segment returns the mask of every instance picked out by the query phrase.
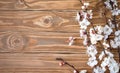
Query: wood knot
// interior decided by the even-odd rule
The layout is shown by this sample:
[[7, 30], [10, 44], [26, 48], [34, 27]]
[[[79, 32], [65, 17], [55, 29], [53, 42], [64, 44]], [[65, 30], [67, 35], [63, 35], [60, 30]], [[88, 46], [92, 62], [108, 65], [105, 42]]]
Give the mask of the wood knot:
[[24, 36], [20, 35], [20, 33], [13, 33], [9, 34], [6, 38], [6, 45], [8, 49], [13, 50], [18, 50], [23, 49], [24, 45], [25, 47], [25, 42], [23, 37]]
[[53, 17], [51, 16], [44, 16], [40, 18], [35, 20], [34, 22], [33, 20], [33, 23], [42, 27], [43, 27], [47, 28], [52, 26], [53, 24]]
[[26, 8], [30, 8], [31, 7], [27, 4], [29, 3], [24, 0], [17, 0], [15, 4], [15, 8], [24, 8], [22, 9]]

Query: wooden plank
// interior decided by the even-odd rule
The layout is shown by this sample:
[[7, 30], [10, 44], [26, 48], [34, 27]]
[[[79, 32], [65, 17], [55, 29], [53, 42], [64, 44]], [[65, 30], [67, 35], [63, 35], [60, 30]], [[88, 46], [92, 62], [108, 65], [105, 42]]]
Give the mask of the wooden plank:
[[55, 0], [57, 1], [53, 0], [38, 0], [40, 1], [36, 0], [25, 0], [27, 5], [31, 7], [28, 7], [25, 5], [24, 4], [22, 1], [18, 0], [10, 0], [12, 1], [6, 0], [1, 0], [0, 2], [0, 6], [1, 6], [0, 10], [32, 10], [30, 9], [35, 10], [54, 10], [67, 9], [67, 10], [72, 9], [79, 9], [80, 2], [77, 0], [70, 0], [72, 1], [68, 0]]
[[[73, 12], [46, 12], [42, 11], [44, 12], [38, 11], [33, 12], [29, 11], [21, 11], [23, 12], [19, 11], [13, 12], [12, 11], [8, 12], [10, 11], [6, 12], [7, 11], [3, 12], [5, 11], [2, 12], [1, 10], [0, 14], [1, 12], [0, 19], [0, 25], [3, 25], [0, 27], [3, 28], [2, 26], [6, 26], [9, 25], [10, 27], [13, 26], [20, 28], [24, 28], [25, 29], [27, 28], [35, 30], [44, 31], [59, 31], [63, 32], [61, 31], [65, 32], [65, 31], [67, 32], [68, 30], [68, 32], [72, 29], [70, 28], [74, 28], [73, 33], [75, 31], [77, 30], [75, 28], [79, 28], [77, 22], [75, 22], [75, 13]], [[71, 14], [71, 18], [70, 16]], [[66, 15], [63, 15], [64, 14]]]
[[[26, 3], [24, 4], [25, 3], [21, 0], [22, 1], [18, 0], [0, 0], [0, 10], [76, 10], [81, 9], [82, 4], [81, 4], [79, 0], [25, 0]], [[98, 2], [99, 1], [91, 0], [85, 0], [85, 2], [89, 2], [90, 4], [89, 8], [91, 9], [92, 8], [97, 7], [95, 6]], [[119, 5], [120, 3], [120, 2], [118, 3]]]
[[[80, 4], [79, 0], [38, 0], [40, 1], [36, 0], [25, 0], [25, 1], [28, 6], [25, 5], [22, 1], [18, 0], [10, 0], [12, 1], [6, 0], [5, 1], [3, 0], [0, 1], [0, 6], [1, 6], [0, 10], [71, 10], [72, 9], [73, 10], [80, 9], [81, 3]], [[88, 1], [95, 4], [97, 2], [95, 2], [91, 0], [92, 1]]]
[[[45, 53], [86, 53], [86, 49], [84, 45], [83, 47], [83, 42], [82, 44], [83, 41], [79, 36], [74, 38], [77, 38], [73, 41], [75, 41], [73, 45], [71, 46], [68, 45], [69, 42], [68, 41], [69, 38], [68, 33], [60, 33], [60, 35], [57, 31], [57, 35], [55, 32], [53, 33], [44, 32], [44, 33], [31, 32], [29, 30], [29, 34], [28, 32], [23, 32], [25, 31], [21, 32], [20, 31], [18, 32], [19, 31], [12, 32], [14, 31], [10, 31], [6, 32], [0, 32], [0, 52], [34, 52], [38, 53], [36, 52], [40, 53], [38, 52]], [[112, 52], [117, 53], [117, 49]], [[102, 49], [99, 49], [99, 51], [102, 51]], [[43, 35], [45, 34], [47, 33], [47, 35]], [[63, 34], [67, 34], [67, 36], [65, 35]], [[73, 35], [72, 32], [71, 34]], [[35, 34], [32, 34], [33, 33]]]
[[[62, 11], [64, 12], [54, 11], [56, 12], [52, 11], [53, 12], [45, 11], [46, 12], [42, 11], [0, 11], [0, 27], [1, 31], [2, 31], [6, 30], [10, 28], [13, 30], [18, 30], [23, 29], [23, 31], [27, 31], [25, 30], [27, 29], [31, 30], [36, 31], [36, 30], [40, 32], [42, 31], [46, 32], [44, 31], [55, 32], [76, 32], [78, 33], [80, 29], [78, 22], [75, 20], [76, 14], [76, 12], [66, 12]], [[99, 13], [95, 12], [94, 14], [95, 14], [93, 19], [90, 21], [92, 21], [94, 25], [103, 25], [105, 24], [105, 20], [98, 15], [97, 14]], [[14, 29], [12, 29], [13, 27]]]
[[[69, 61], [70, 63], [75, 65], [78, 66], [80, 66], [76, 64], [78, 63], [82, 63], [84, 68], [85, 66], [86, 68], [85, 59], [81, 58], [83, 57], [82, 54], [71, 54], [69, 55], [65, 54], [67, 55], [63, 54], [65, 55], [61, 54], [63, 55], [59, 54], [48, 54], [50, 53], [46, 54], [39, 54], [41, 53], [37, 54], [18, 54], [20, 53], [9, 54], [11, 53], [7, 54], [3, 53], [5, 54], [0, 54], [1, 55], [0, 60], [1, 61], [0, 64], [0, 68], [39, 68], [43, 69], [42, 68], [44, 69], [49, 68], [47, 69], [51, 68], [53, 69], [57, 68], [56, 69], [60, 68], [58, 64], [59, 62], [54, 59], [57, 57], [64, 57], [62, 58], [67, 57], [65, 58], [70, 60], [71, 57], [72, 59], [72, 61]], [[81, 61], [77, 61], [79, 60], [78, 59], [81, 59]], [[76, 61], [75, 59], [76, 59], [77, 59]], [[74, 63], [74, 59], [75, 61]]]
[[[73, 73], [73, 70], [69, 68], [70, 69], [66, 69], [52, 70], [53, 69], [49, 70], [43, 70], [31, 68], [32, 69], [21, 69], [22, 70], [24, 71], [17, 71], [18, 69], [14, 69], [14, 71], [10, 71], [6, 69], [8, 71], [0, 71], [3, 73]], [[91, 70], [86, 68], [85, 69], [83, 68], [78, 70], [86, 70], [87, 69], [87, 72], [90, 73], [93, 71]], [[109, 71], [104, 72], [107, 73], [109, 73]], [[31, 71], [32, 70], [34, 71]], [[19, 69], [19, 70], [20, 70], [20, 69]]]
[[[47, 69], [58, 69], [60, 68], [58, 64], [59, 62], [55, 60], [55, 58], [60, 57], [61, 57], [67, 61], [71, 64], [75, 65], [75, 67], [82, 68], [90, 68], [86, 63], [88, 59], [87, 55], [83, 54], [48, 54], [50, 53], [46, 54], [41, 54], [43, 53], [35, 54], [26, 54], [20, 53], [22, 54], [18, 53], [12, 53], [14, 54], [6, 53], [7, 54], [3, 53], [5, 54], [0, 54], [0, 68], [14, 68], [12, 69], [19, 68], [35, 68], [44, 69], [42, 70]], [[66, 66], [62, 68], [60, 69], [68, 69], [68, 67]], [[117, 60], [119, 59], [117, 58], [116, 58]]]
[[[60, 58], [60, 57], [67, 61], [71, 62], [78, 61], [87, 61], [88, 59], [88, 55], [83, 53], [75, 54], [58, 54], [44, 53], [28, 53], [22, 52], [24, 53], [0, 53], [0, 58], [1, 60], [12, 61], [24, 61], [29, 60], [30, 61], [35, 60], [35, 61], [39, 60], [44, 61], [52, 61], [50, 62], [55, 61], [57, 61], [54, 59], [59, 58]], [[115, 55], [115, 59], [118, 59], [118, 56]]]
[[[27, 69], [25, 70], [24, 68], [25, 71], [7, 71], [9, 70], [5, 71], [0, 71], [3, 73], [72, 73], [74, 71], [70, 69], [63, 70], [65, 69], [57, 70], [51, 70], [53, 69], [49, 70], [42, 70], [38, 69], [40, 70], [37, 69], [38, 71], [32, 71], [30, 70], [32, 69]], [[88, 72], [91, 72], [91, 70], [88, 70]], [[35, 70], [37, 70], [35, 69], [31, 68], [33, 69], [32, 70]], [[16, 70], [16, 69], [15, 68], [15, 70]], [[22, 70], [23, 70], [23, 69], [22, 69]]]
[[[85, 69], [87, 69], [89, 73], [90, 71], [91, 73], [91, 68], [86, 64], [88, 57], [87, 59], [87, 55], [83, 54], [55, 54], [45, 53], [47, 54], [43, 53], [36, 54], [20, 53], [0, 53], [0, 72], [5, 73], [10, 72], [14, 72], [19, 73], [19, 72], [23, 73], [21, 72], [33, 73], [31, 72], [35, 73], [40, 72], [38, 73], [42, 72], [44, 73], [51, 72], [49, 73], [53, 72], [54, 73], [54, 72], [58, 73], [63, 71], [63, 73], [65, 72], [66, 73], [66, 72], [71, 73], [72, 69], [70, 67], [66, 66], [61, 67], [58, 65], [59, 61], [56, 61], [55, 58], [57, 57], [61, 57], [67, 61], [71, 64], [75, 66], [76, 68], [80, 70]], [[118, 58], [114, 58], [117, 59], [118, 61]]]

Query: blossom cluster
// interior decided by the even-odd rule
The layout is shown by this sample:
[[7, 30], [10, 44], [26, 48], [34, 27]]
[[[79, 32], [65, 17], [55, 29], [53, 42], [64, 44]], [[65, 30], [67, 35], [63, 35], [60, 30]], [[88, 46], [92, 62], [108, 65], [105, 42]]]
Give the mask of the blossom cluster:
[[92, 19], [92, 14], [93, 16], [92, 10], [87, 10], [86, 12], [86, 9], [89, 5], [89, 3], [83, 3], [82, 9], [84, 9], [79, 12], [77, 12], [77, 14], [76, 18], [79, 23], [81, 31], [80, 29], [80, 36], [85, 39], [84, 40], [83, 44], [86, 45], [88, 44], [88, 41], [87, 38], [88, 40], [87, 35], [87, 31], [86, 33], [87, 25], [88, 27], [91, 23], [90, 24], [89, 19]]
[[[115, 61], [113, 57], [115, 56], [109, 51], [105, 50], [107, 57], [105, 57], [105, 55], [103, 51], [101, 53], [99, 56], [99, 60], [100, 60], [104, 59], [103, 60], [101, 64], [101, 67], [98, 68], [98, 72], [95, 72], [98, 73], [104, 73], [106, 71], [106, 67], [108, 67], [110, 71], [110, 73], [118, 73], [119, 71], [119, 64]], [[99, 72], [101, 70], [103, 72]], [[104, 58], [103, 59], [103, 57], [104, 57]], [[96, 68], [96, 70], [97, 70], [97, 69]], [[99, 69], [100, 69], [100, 70], [99, 71]]]
[[110, 40], [112, 41], [110, 42], [112, 47], [115, 48], [116, 48], [120, 47], [120, 30], [119, 30], [115, 32], [115, 36], [114, 40]]
[[[116, 62], [116, 60], [114, 58], [114, 53], [113, 55], [109, 48], [119, 48], [120, 46], [120, 34], [119, 25], [116, 23], [115, 18], [107, 19], [106, 17], [106, 24], [103, 26], [94, 26], [92, 22], [88, 21], [91, 19], [92, 19], [93, 15], [92, 10], [87, 9], [90, 4], [83, 1], [82, 0], [82, 5], [84, 6], [80, 7], [83, 9], [78, 12], [77, 13], [76, 20], [78, 21], [80, 28], [79, 33], [80, 31], [80, 37], [83, 38], [83, 42], [84, 46], [86, 46], [87, 51], [85, 52], [87, 53], [89, 58], [87, 64], [88, 65], [93, 69], [93, 72], [91, 73], [105, 73], [108, 68], [109, 70], [109, 72], [112, 73], [118, 73], [120, 69], [120, 64]], [[117, 1], [115, 0], [106, 0], [104, 3], [106, 8], [110, 10], [112, 13], [111, 15], [114, 17], [120, 14], [120, 10], [118, 8]], [[59, 59], [57, 60], [61, 60], [60, 64], [59, 64], [60, 66], [67, 65], [73, 68], [73, 73], [87, 73], [87, 70], [83, 70], [79, 71], [72, 65], [70, 65], [67, 61], [66, 63], [63, 59]], [[75, 41], [76, 38], [72, 37], [69, 37], [69, 46], [73, 45]], [[101, 49], [102, 49], [101, 53], [96, 57], [98, 53], [97, 49]], [[111, 39], [108, 38], [112, 35], [113, 37], [113, 35], [115, 36]], [[88, 28], [89, 25], [93, 26], [90, 28]], [[98, 42], [100, 45], [100, 47], [98, 48]]]
[[[119, 65], [114, 59], [114, 55], [110, 52], [108, 48], [111, 46], [111, 47], [115, 48], [120, 47], [120, 30], [116, 31], [115, 32], [115, 36], [114, 40], [112, 40], [111, 39], [110, 44], [106, 41], [108, 40], [110, 35], [114, 32], [115, 25], [116, 25], [118, 24], [114, 24], [110, 18], [107, 23], [107, 24], [104, 25], [106, 26], [95, 26], [91, 25], [92, 23], [88, 20], [91, 19], [92, 19], [92, 14], [93, 16], [92, 10], [88, 10], [87, 8], [89, 5], [89, 3], [83, 3], [82, 9], [79, 13], [78, 11], [77, 14], [76, 18], [80, 26], [80, 37], [84, 39], [83, 44], [87, 46], [87, 53], [89, 57], [88, 62], [87, 64], [91, 67], [93, 68], [93, 73], [104, 73], [106, 72], [106, 68], [107, 66], [110, 72], [111, 73], [118, 73], [119, 71]], [[114, 15], [118, 15], [120, 12], [119, 8], [118, 10], [117, 8], [118, 4], [117, 6], [117, 1], [115, 0], [106, 0], [106, 2], [104, 2], [107, 8], [111, 10], [113, 16]], [[101, 49], [104, 49], [99, 56], [99, 60], [98, 62], [96, 56], [98, 53], [96, 45], [98, 42], [103, 44], [100, 45], [102, 46]], [[87, 27], [90, 25], [93, 26], [92, 28], [88, 29]], [[99, 61], [102, 61], [100, 66], [97, 65]], [[117, 27], [119, 27], [118, 25]], [[89, 30], [89, 33], [88, 31]], [[88, 44], [89, 43], [91, 44]]]
[[106, 6], [106, 8], [110, 9], [112, 13], [112, 15], [119, 15], [120, 13], [120, 9], [118, 9], [118, 5], [116, 0], [106, 0], [106, 2], [104, 2]]
[[[102, 29], [104, 28], [100, 26], [96, 26], [95, 28], [90, 28], [89, 33], [90, 31], [90, 40], [92, 44], [97, 44], [98, 41], [102, 40], [104, 36], [102, 35], [101, 35], [103, 31]], [[95, 32], [96, 31], [98, 32]]]
[[87, 47], [87, 53], [89, 56], [90, 57], [87, 64], [92, 67], [95, 67], [93, 66], [97, 65], [98, 61], [96, 59], [96, 54], [98, 53], [96, 49], [96, 46], [95, 45], [91, 45]]

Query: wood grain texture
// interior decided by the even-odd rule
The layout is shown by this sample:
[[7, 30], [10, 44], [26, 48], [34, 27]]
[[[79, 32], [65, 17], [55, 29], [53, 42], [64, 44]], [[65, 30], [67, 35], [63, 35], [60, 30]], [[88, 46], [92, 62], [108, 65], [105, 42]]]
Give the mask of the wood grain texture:
[[[79, 36], [79, 26], [76, 20], [75, 21], [76, 12], [79, 11], [81, 5], [79, 1], [80, 0], [25, 0], [26, 2], [30, 7], [25, 6], [20, 0], [0, 0], [0, 73], [73, 73], [72, 69], [71, 68], [66, 66], [62, 67], [59, 67], [58, 63], [59, 62], [54, 59], [57, 57], [61, 57], [63, 58], [70, 63], [74, 65], [78, 70], [87, 69], [88, 73], [92, 73], [92, 69], [86, 64], [88, 59], [88, 57], [86, 53], [86, 49], [82, 42], [83, 41]], [[97, 11], [93, 11], [94, 15], [92, 21], [94, 25], [100, 24], [98, 25], [104, 25], [105, 21], [99, 12], [99, 10], [95, 10]], [[68, 39], [71, 35], [72, 36], [76, 38], [74, 43], [72, 46], [68, 46]], [[91, 3], [90, 8], [93, 8], [97, 2], [94, 0], [84, 0]], [[118, 62], [118, 55], [117, 50], [113, 50], [111, 51], [115, 54], [115, 58]], [[107, 16], [108, 18], [110, 13], [109, 12]], [[99, 54], [102, 49], [99, 49]], [[109, 37], [112, 38], [112, 37], [113, 36]], [[100, 47], [99, 44], [98, 47]]]
[[[45, 11], [49, 10], [53, 10], [51, 11], [56, 10], [68, 10], [66, 11], [72, 10], [76, 10], [81, 9], [82, 4], [81, 4], [79, 0], [25, 0], [26, 4], [26, 5], [23, 4], [25, 3], [19, 0], [0, 0], [0, 10], [47, 10]], [[98, 3], [98, 1], [92, 0], [86, 0], [84, 1], [88, 2], [92, 4], [88, 7], [90, 8], [94, 8], [94, 5]], [[120, 1], [118, 0], [118, 3], [120, 3]], [[26, 6], [27, 5], [29, 6]]]
[[[37, 10], [62, 10], [60, 9], [64, 10], [68, 10], [75, 9], [73, 10], [77, 9], [80, 9], [81, 4], [80, 4], [79, 0], [25, 0], [26, 4], [30, 7], [25, 6], [24, 3], [19, 0], [2, 0], [0, 1], [1, 7], [0, 9], [3, 10], [34, 10], [32, 9]], [[92, 1], [88, 1], [91, 2], [93, 3], [93, 0], [90, 0]]]

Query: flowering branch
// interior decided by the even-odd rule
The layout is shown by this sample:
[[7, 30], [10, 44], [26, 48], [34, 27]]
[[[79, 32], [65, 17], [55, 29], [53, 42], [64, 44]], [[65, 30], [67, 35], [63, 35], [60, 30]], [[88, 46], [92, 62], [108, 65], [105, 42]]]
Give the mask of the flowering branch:
[[[90, 58], [89, 59], [89, 60], [87, 64], [92, 67], [94, 67], [94, 68], [93, 72], [98, 73], [104, 73], [106, 70], [106, 68], [104, 67], [108, 66], [111, 73], [115, 72], [113, 73], [115, 73], [119, 71], [119, 64], [117, 63], [116, 62], [113, 58], [114, 55], [109, 51], [107, 50], [110, 46], [111, 49], [111, 45], [110, 40], [108, 44], [107, 44], [106, 40], [107, 41], [109, 40], [107, 40], [109, 36], [110, 36], [113, 31], [113, 24], [110, 20], [108, 24], [108, 20], [106, 16], [106, 12], [103, 14], [105, 18], [105, 19], [107, 26], [106, 24], [104, 28], [100, 27], [102, 26], [97, 26], [95, 27], [92, 22], [89, 22], [89, 19], [92, 19], [88, 17], [92, 16], [92, 13], [90, 16], [89, 12], [90, 13], [88, 9], [87, 8], [89, 4], [85, 3], [82, 3], [83, 5], [82, 9], [84, 10], [79, 12], [81, 13], [77, 14], [77, 19], [79, 23], [80, 27], [81, 28], [80, 33], [82, 36], [82, 37], [86, 43], [86, 38], [88, 37], [87, 34], [82, 34], [87, 31], [87, 29], [86, 31], [88, 25], [90, 25], [93, 27], [89, 29], [91, 30], [89, 31], [90, 35], [89, 38], [90, 36], [91, 45], [88, 46], [87, 44], [83, 44], [87, 46], [87, 52]], [[105, 6], [108, 8], [112, 9], [114, 11], [110, 11], [112, 12], [112, 15], [118, 15], [120, 12], [120, 11], [117, 10], [117, 13], [116, 10], [113, 8], [116, 8], [115, 5], [117, 6], [116, 0], [115, 1], [114, 3], [114, 0], [105, 0], [107, 1], [103, 2], [103, 0], [101, 1], [107, 5], [104, 5]], [[100, 43], [101, 47], [103, 50], [104, 51], [100, 54], [99, 59], [102, 60], [103, 60], [101, 64], [101, 67], [97, 66], [96, 66], [98, 62], [96, 59], [96, 56], [97, 52], [95, 44], [97, 44], [97, 42]], [[113, 44], [114, 46], [119, 48], [118, 44], [117, 44], [115, 40], [115, 46], [113, 41]], [[117, 37], [119, 37], [119, 32], [117, 29]], [[110, 59], [112, 64], [113, 63], [115, 65], [109, 64], [110, 62], [109, 63]], [[115, 38], [116, 41], [119, 38]], [[103, 45], [102, 43], [101, 40], [102, 41], [104, 41]], [[116, 72], [114, 69], [112, 68], [116, 68]], [[79, 1], [82, 2], [81, 0]], [[102, 34], [103, 32], [103, 36]], [[115, 21], [116, 23], [116, 20]], [[108, 60], [108, 63], [107, 62]]]
[[[115, 26], [115, 30], [118, 31], [117, 24], [116, 20], [117, 22], [116, 17], [116, 15], [113, 15], [113, 21], [111, 22], [113, 22]], [[114, 9], [118, 6], [114, 6], [114, 2], [113, 2], [110, 0], [110, 4], [112, 8], [112, 10], [116, 10]], [[108, 24], [108, 20], [105, 13], [104, 12], [105, 21], [106, 19], [106, 24]], [[118, 46], [119, 59], [119, 64], [120, 62], [120, 47]], [[111, 48], [110, 42], [109, 40], [110, 50]], [[103, 4], [105, 2], [102, 0]], [[105, 3], [104, 6], [105, 7], [106, 7]], [[120, 70], [119, 69], [119, 71], [120, 71]]]
[[66, 65], [67, 65], [73, 69], [74, 71], [74, 73], [79, 73], [79, 71], [72, 65], [65, 61], [61, 58], [56, 58], [56, 60], [61, 61], [59, 65], [61, 66]]
[[[99, 40], [99, 43], [102, 48], [105, 55], [106, 57], [107, 55], [103, 46], [101, 42]], [[94, 26], [92, 22], [91, 25], [94, 30], [95, 34], [97, 34], [97, 31], [96, 31]]]
[[[120, 13], [120, 11], [117, 11], [116, 8], [117, 10], [117, 5], [114, 5], [114, 2], [111, 0], [110, 0], [110, 4], [112, 7], [112, 11], [114, 11], [113, 13], [113, 21], [112, 21], [114, 24], [116, 32], [117, 31], [119, 31], [118, 26], [117, 28], [116, 16], [117, 15]], [[120, 62], [120, 47], [118, 46], [119, 59], [119, 64]], [[115, 9], [116, 11], [115, 13]]]
[[[94, 26], [92, 22], [88, 21], [91, 19], [92, 19], [92, 14], [93, 16], [92, 10], [90, 10], [88, 9], [89, 3], [87, 3], [82, 0], [80, 0], [80, 1], [82, 5], [82, 11], [81, 9], [78, 13], [77, 11], [77, 16], [76, 18], [80, 26], [80, 37], [84, 39], [83, 43], [87, 48], [87, 53], [89, 57], [88, 62], [87, 64], [91, 67], [93, 68], [93, 73], [103, 73], [107, 70], [105, 69], [108, 68], [110, 72], [111, 73], [118, 73], [119, 71], [119, 63], [116, 62], [114, 58], [114, 53], [113, 55], [109, 49], [114, 48], [118, 48], [119, 56], [119, 62], [120, 60], [120, 31], [118, 27], [119, 27], [119, 26], [116, 21], [116, 16], [120, 14], [120, 10], [117, 8], [118, 4], [117, 6], [117, 1], [115, 0], [99, 0], [99, 2], [101, 2], [104, 7], [103, 11], [104, 10], [105, 10], [103, 14], [104, 18], [105, 18], [106, 24], [103, 26]], [[63, 62], [59, 64], [61, 65], [65, 64], [71, 67], [78, 73], [77, 69], [73, 66], [66, 62], [62, 59], [61, 58], [57, 58], [57, 60], [59, 60]], [[96, 47], [99, 42], [100, 46], [103, 50], [101, 53], [98, 58], [100, 59], [97, 59], [96, 55], [98, 54], [97, 47]], [[106, 13], [106, 8], [110, 10], [112, 14], [110, 15], [114, 16], [110, 18], [112, 19], [108, 19], [106, 15], [107, 11]], [[69, 46], [73, 45], [74, 39], [70, 37], [70, 41]], [[109, 38], [113, 32], [114, 32], [115, 37], [114, 36], [113, 40], [109, 39]], [[89, 29], [87, 28], [89, 25], [93, 26]], [[116, 30], [114, 31], [114, 27]], [[96, 9], [95, 7], [94, 9]]]
[[[96, 32], [95, 27], [91, 21], [91, 23], [92, 27], [95, 33], [96, 34], [97, 34], [97, 30]], [[106, 55], [105, 50], [101, 42], [99, 41], [100, 44], [103, 49], [104, 52], [107, 57], [107, 53]], [[79, 0], [82, 5], [84, 5], [84, 3], [80, 0]], [[85, 5], [85, 11], [86, 13], [88, 9], [87, 9]], [[107, 23], [107, 18], [105, 14], [104, 13], [106, 21]]]

